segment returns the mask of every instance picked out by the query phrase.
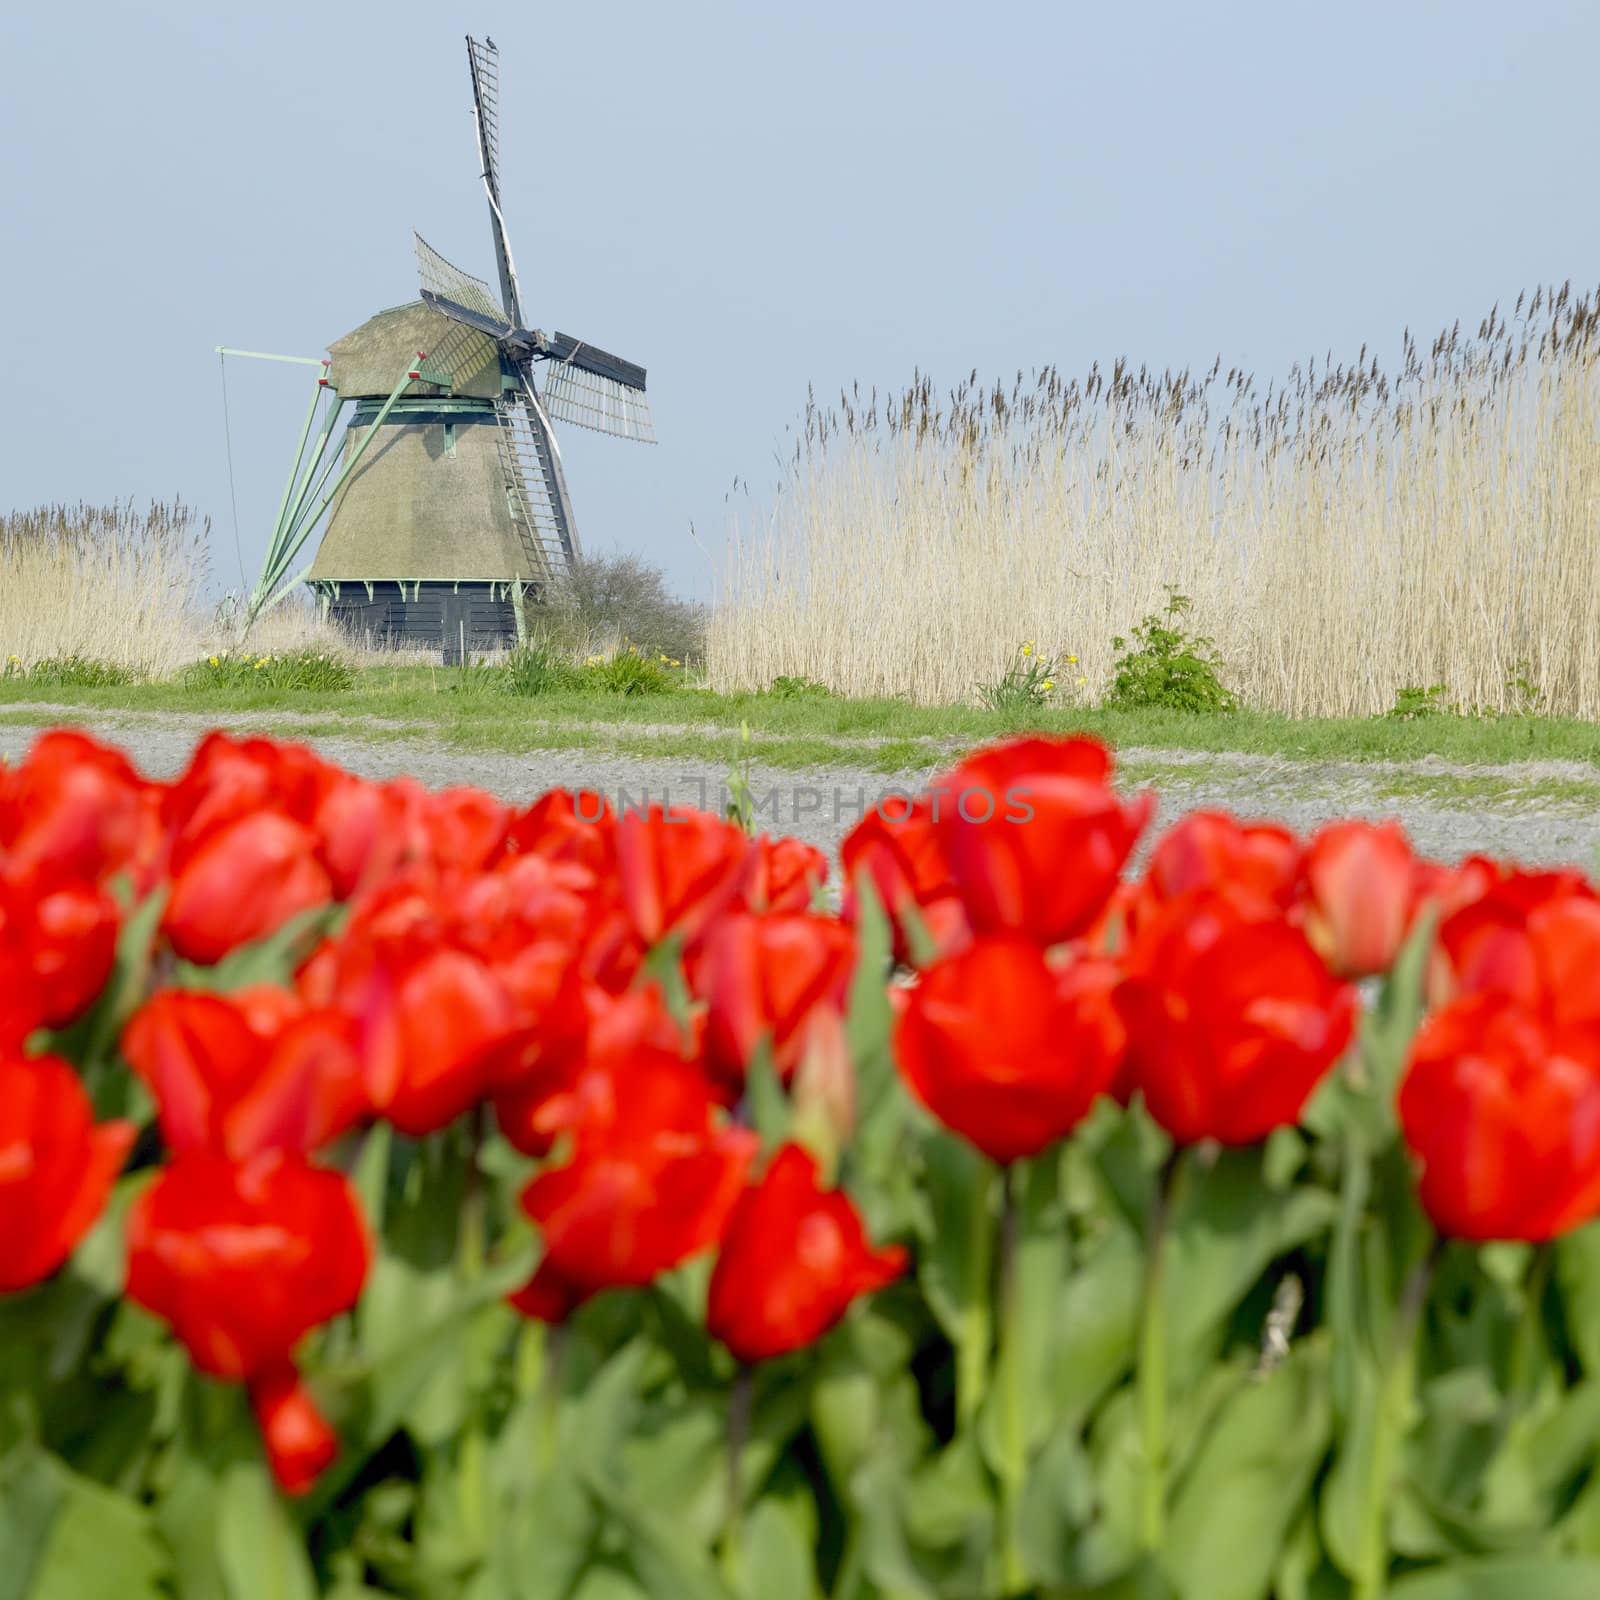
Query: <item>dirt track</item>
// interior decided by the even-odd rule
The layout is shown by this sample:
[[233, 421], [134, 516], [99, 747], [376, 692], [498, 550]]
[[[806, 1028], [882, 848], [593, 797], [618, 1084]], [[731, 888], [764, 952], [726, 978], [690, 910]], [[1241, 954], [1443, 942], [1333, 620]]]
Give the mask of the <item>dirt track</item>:
[[[1431, 759], [1414, 763], [1297, 762], [1270, 757], [1124, 749], [1119, 758], [1134, 783], [1152, 782], [1159, 796], [1158, 829], [1192, 808], [1221, 806], [1247, 816], [1271, 816], [1303, 832], [1336, 816], [1400, 817], [1420, 851], [1443, 861], [1480, 851], [1533, 863], [1570, 863], [1593, 869], [1600, 846], [1600, 771], [1572, 762], [1462, 768]], [[726, 764], [685, 758], [653, 759], [589, 749], [533, 751], [519, 755], [462, 750], [426, 740], [366, 740], [354, 735], [308, 740], [327, 758], [374, 779], [409, 773], [433, 788], [472, 783], [513, 802], [526, 802], [553, 786], [586, 787], [622, 803], [667, 800], [720, 807], [725, 798]], [[803, 773], [754, 764], [751, 775], [766, 831], [793, 833], [832, 851], [860, 813], [888, 793], [913, 791], [932, 781], [937, 766], [889, 774], [850, 764], [850, 744], [840, 741], [841, 763]], [[178, 772], [210, 719], [163, 713], [123, 714], [96, 719], [96, 731], [122, 746], [153, 777]], [[47, 710], [39, 723], [0, 725], [0, 757], [18, 758], [46, 724]], [[1449, 792], [1484, 780], [1503, 792], [1490, 797]]]

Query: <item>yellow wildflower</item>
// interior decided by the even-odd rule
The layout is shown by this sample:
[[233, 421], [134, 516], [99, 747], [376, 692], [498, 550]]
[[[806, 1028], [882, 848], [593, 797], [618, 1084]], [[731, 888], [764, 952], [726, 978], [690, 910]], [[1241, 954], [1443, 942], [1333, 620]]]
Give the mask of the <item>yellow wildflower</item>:
[[1077, 685], [1081, 686], [1086, 684], [1086, 678], [1081, 676], [1076, 679]]
[[215, 655], [211, 655], [208, 659], [211, 666], [215, 667], [219, 667], [219, 658]]
[[1042, 684], [1042, 690], [1049, 691], [1053, 689], [1054, 685], [1052, 680], [1046, 679]]
[[1031, 642], [1025, 642], [1022, 647], [1021, 652], [1023, 656], [1032, 656], [1033, 647]]
[[1077, 664], [1078, 658], [1074, 655], [1069, 654], [1066, 658], [1067, 664]]

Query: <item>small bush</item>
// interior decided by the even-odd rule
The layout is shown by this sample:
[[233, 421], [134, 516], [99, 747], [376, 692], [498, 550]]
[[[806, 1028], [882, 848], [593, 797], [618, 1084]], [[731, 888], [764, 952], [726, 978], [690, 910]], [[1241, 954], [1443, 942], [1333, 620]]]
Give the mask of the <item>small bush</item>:
[[1532, 667], [1527, 661], [1518, 663], [1507, 675], [1504, 688], [1508, 704], [1506, 715], [1528, 717], [1542, 715], [1544, 708], [1544, 697], [1532, 678]]
[[678, 686], [669, 668], [640, 654], [635, 648], [630, 647], [613, 656], [592, 658], [585, 669], [586, 686], [605, 693], [624, 695], [660, 694], [670, 691]]
[[546, 642], [575, 654], [592, 650], [603, 641], [615, 647], [628, 640], [651, 659], [663, 655], [673, 662], [704, 661], [706, 607], [671, 594], [664, 572], [634, 555], [585, 556], [566, 574], [536, 626]]
[[1117, 708], [1160, 708], [1192, 712], [1225, 713], [1236, 709], [1236, 698], [1223, 684], [1219, 675], [1224, 666], [1210, 637], [1190, 633], [1181, 624], [1193, 606], [1189, 598], [1168, 585], [1165, 611], [1149, 614], [1134, 628], [1131, 640], [1119, 635], [1112, 638], [1112, 649], [1123, 652], [1114, 662], [1113, 677], [1104, 703]]
[[826, 684], [803, 675], [781, 675], [774, 678], [766, 693], [772, 698], [784, 700], [835, 698], [837, 693]]
[[533, 645], [520, 648], [511, 654], [499, 671], [499, 686], [503, 692], [519, 697], [530, 697], [584, 688], [585, 676], [583, 670], [547, 646]]
[[294, 650], [268, 655], [245, 650], [224, 650], [190, 666], [184, 673], [184, 687], [198, 691], [222, 689], [260, 688], [292, 692], [340, 692], [354, 687], [355, 673], [352, 667], [337, 655], [311, 650]]
[[1401, 687], [1397, 692], [1394, 706], [1383, 715], [1389, 718], [1400, 720], [1411, 720], [1450, 713], [1454, 709], [1444, 701], [1445, 685], [1436, 685], [1426, 687], [1414, 686]]
[[9, 679], [20, 679], [37, 686], [64, 688], [97, 688], [122, 686], [136, 681], [138, 675], [131, 667], [121, 663], [75, 653], [45, 658], [25, 667], [18, 657], [13, 657], [7, 662], [3, 676]]

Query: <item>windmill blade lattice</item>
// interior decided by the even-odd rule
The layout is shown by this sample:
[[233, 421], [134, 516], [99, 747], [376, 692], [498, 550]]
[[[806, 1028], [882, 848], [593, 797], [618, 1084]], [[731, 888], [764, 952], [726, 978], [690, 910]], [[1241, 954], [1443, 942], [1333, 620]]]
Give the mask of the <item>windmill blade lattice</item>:
[[499, 92], [497, 51], [469, 36], [467, 42], [475, 100], [480, 129], [480, 141], [485, 160], [485, 175], [490, 183], [497, 201], [499, 197], [498, 140]]
[[419, 278], [424, 297], [439, 303], [439, 309], [447, 315], [454, 315], [459, 310], [470, 314], [466, 317], [456, 316], [456, 320], [498, 339], [513, 331], [496, 296], [488, 283], [465, 272], [448, 261], [418, 234], [414, 234]]
[[474, 113], [482, 170], [482, 178], [491, 213], [492, 232], [504, 315], [512, 324], [521, 324], [522, 316], [519, 289], [507, 230], [502, 210], [498, 158], [499, 83], [498, 74], [498, 52], [491, 42], [480, 42], [468, 36], [467, 42], [474, 99]]
[[[544, 406], [549, 416], [616, 437], [646, 443], [656, 443], [649, 403], [644, 390], [644, 370], [558, 334], [552, 342], [553, 352], [564, 345], [576, 347], [564, 356], [552, 354], [543, 372]], [[627, 381], [637, 373], [637, 382]]]

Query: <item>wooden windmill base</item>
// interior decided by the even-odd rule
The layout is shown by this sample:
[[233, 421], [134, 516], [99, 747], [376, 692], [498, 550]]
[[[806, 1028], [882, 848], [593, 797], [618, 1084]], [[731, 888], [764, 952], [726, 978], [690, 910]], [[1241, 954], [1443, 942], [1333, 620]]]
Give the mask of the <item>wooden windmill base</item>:
[[[441, 650], [444, 665], [458, 665], [475, 653], [514, 648], [522, 635], [514, 585], [505, 583], [376, 581], [317, 585], [325, 615], [364, 647]], [[520, 605], [539, 603], [536, 586], [525, 586]]]

